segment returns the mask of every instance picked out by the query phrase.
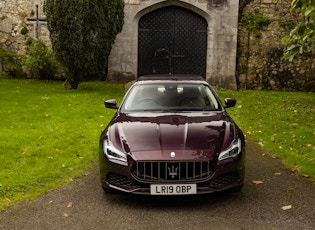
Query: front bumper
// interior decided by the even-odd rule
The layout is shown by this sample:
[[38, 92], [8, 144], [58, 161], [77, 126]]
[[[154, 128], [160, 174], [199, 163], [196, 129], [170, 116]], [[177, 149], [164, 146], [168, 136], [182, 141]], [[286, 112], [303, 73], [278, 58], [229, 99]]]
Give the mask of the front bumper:
[[245, 148], [236, 160], [230, 160], [222, 164], [218, 164], [212, 160], [208, 161], [134, 161], [131, 159], [128, 160], [128, 166], [121, 165], [108, 160], [101, 150], [99, 156], [100, 176], [101, 184], [105, 191], [112, 190], [116, 190], [128, 193], [150, 195], [150, 184], [196, 184], [197, 189], [196, 194], [210, 193], [233, 189], [233, 190], [237, 190], [243, 186], [245, 174]]
[[[232, 172], [230, 173], [224, 174], [217, 177], [204, 182], [198, 182], [190, 181], [189, 184], [196, 183], [197, 187], [197, 194], [201, 194], [217, 192], [225, 190], [241, 188], [243, 185], [243, 181], [240, 176], [238, 172]], [[129, 193], [137, 194], [150, 195], [150, 183], [136, 183], [128, 179], [126, 176], [117, 174], [109, 173], [107, 178], [102, 185], [104, 188], [116, 190]], [[179, 184], [179, 182], [167, 182], [170, 184]], [[161, 184], [167, 184], [164, 180]], [[155, 184], [159, 184], [159, 182], [154, 182]]]

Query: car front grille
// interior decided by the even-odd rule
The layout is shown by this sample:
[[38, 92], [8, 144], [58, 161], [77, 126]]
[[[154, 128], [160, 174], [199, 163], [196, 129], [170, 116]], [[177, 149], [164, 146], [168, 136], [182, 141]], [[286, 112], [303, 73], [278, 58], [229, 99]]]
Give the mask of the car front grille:
[[207, 178], [212, 175], [214, 171], [211, 162], [207, 161], [198, 161], [176, 162], [163, 162], [165, 161], [157, 162], [152, 162], [143, 161], [139, 162], [135, 162], [132, 168], [132, 173], [134, 177], [141, 180], [160, 181], [186, 181], [201, 180]]

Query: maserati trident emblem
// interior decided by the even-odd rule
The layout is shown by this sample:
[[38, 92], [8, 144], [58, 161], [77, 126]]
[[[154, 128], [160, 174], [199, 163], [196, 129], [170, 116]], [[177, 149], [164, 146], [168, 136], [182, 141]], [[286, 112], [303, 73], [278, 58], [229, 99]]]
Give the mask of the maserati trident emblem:
[[175, 152], [171, 152], [170, 155], [173, 159], [176, 155]]
[[169, 167], [168, 166], [169, 176], [173, 177], [172, 178], [172, 179], [176, 178], [174, 177], [177, 176], [178, 167], [175, 168], [175, 166], [173, 164], [171, 168]]

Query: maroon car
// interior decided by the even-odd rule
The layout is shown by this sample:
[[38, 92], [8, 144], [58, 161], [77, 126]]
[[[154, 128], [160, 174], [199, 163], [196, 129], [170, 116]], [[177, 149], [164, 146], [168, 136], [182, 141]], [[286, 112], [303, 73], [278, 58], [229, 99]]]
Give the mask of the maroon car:
[[139, 78], [137, 82], [133, 84], [126, 94], [119, 108], [115, 99], [105, 101], [105, 107], [118, 110], [115, 115], [101, 135], [99, 158], [101, 184], [106, 192], [120, 191], [137, 194], [166, 195], [193, 194], [209, 193], [228, 189], [238, 191], [243, 187], [245, 170], [245, 143], [243, 133], [226, 112], [224, 108], [233, 107], [237, 100], [230, 98], [225, 99], [225, 105], [223, 105], [214, 90], [202, 77], [194, 76], [172, 76], [148, 76]]

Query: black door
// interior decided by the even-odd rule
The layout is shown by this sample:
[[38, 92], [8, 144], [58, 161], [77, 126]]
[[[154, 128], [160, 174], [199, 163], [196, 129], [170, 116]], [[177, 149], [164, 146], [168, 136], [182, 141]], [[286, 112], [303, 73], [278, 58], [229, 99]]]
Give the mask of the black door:
[[139, 22], [138, 61], [138, 75], [140, 76], [150, 74], [194, 74], [206, 77], [206, 64], [207, 42], [207, 23], [205, 19], [193, 12], [177, 6], [171, 6], [156, 10], [143, 16]]

